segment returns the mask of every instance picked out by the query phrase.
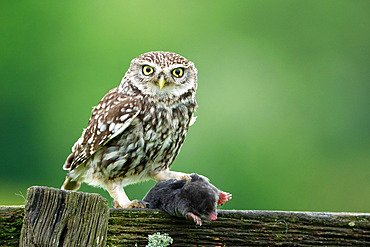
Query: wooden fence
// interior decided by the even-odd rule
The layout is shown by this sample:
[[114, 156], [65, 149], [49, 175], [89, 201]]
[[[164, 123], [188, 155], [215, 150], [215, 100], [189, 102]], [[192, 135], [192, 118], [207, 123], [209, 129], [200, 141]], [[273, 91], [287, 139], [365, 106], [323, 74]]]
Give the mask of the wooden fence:
[[106, 199], [97, 194], [78, 192], [69, 192], [51, 188], [34, 186], [28, 189], [26, 206], [0, 206], [0, 246], [132, 246], [145, 246], [148, 241], [148, 235], [156, 233], [168, 233], [173, 239], [173, 246], [319, 246], [370, 246], [370, 213], [342, 213], [296, 212], [245, 210], [219, 210], [217, 222], [206, 222], [201, 226], [196, 226], [192, 221], [179, 218], [171, 217], [164, 213], [156, 210], [127, 210], [109, 209]]

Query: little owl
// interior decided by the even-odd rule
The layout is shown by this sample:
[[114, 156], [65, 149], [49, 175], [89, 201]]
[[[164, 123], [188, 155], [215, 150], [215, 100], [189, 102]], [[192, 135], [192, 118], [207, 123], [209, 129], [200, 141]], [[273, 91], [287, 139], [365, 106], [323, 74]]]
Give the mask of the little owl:
[[119, 86], [109, 91], [93, 109], [88, 125], [72, 148], [72, 152], [68, 157], [63, 168], [69, 172], [61, 189], [68, 190], [78, 190], [82, 182], [101, 187], [107, 190], [113, 199], [113, 207], [120, 208], [145, 207], [139, 200], [130, 201], [123, 189], [124, 186], [152, 178], [158, 182], [169, 179], [190, 179], [190, 175], [179, 172], [169, 171], [170, 166], [179, 152], [189, 127], [195, 120], [194, 113], [197, 106], [195, 95], [197, 87], [197, 70], [192, 62], [175, 53], [158, 51], [145, 53], [132, 60], [129, 68]]

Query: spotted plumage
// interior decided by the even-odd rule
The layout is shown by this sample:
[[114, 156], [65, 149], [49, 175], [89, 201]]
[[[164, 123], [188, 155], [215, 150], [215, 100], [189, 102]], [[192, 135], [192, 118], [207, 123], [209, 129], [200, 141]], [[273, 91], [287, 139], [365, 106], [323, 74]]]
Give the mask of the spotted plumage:
[[195, 119], [193, 115], [197, 106], [195, 96], [197, 85], [197, 71], [193, 63], [178, 54], [167, 52], [150, 52], [141, 55], [133, 60], [120, 85], [107, 93], [93, 110], [87, 127], [72, 148], [72, 152], [68, 157], [63, 168], [70, 171], [61, 189], [77, 190], [82, 182], [105, 188], [114, 199], [114, 206], [123, 208], [139, 206], [136, 201], [131, 202], [127, 197], [122, 187], [137, 182], [152, 178], [158, 181], [174, 178], [179, 179], [189, 179], [189, 175], [182, 173], [169, 171], [170, 166], [179, 152], [185, 138], [188, 128]]

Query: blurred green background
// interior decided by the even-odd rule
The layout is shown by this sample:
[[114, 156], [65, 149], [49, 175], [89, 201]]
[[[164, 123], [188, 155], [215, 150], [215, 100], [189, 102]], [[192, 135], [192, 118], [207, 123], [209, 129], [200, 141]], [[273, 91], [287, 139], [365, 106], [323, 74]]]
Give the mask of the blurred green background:
[[[199, 173], [207, 176], [220, 189], [233, 193], [233, 198], [223, 209], [251, 209], [370, 212], [370, 31], [370, 1], [186, 1], [0, 1], [0, 127], [1, 131], [0, 146], [0, 205], [24, 204], [24, 199], [16, 194], [25, 194], [28, 186], [39, 185], [60, 187], [66, 174], [62, 166], [74, 143], [86, 126], [92, 108], [108, 90], [117, 86], [133, 58], [147, 51], [160, 50], [177, 52], [195, 63], [199, 71], [197, 123], [191, 127], [181, 152], [172, 166], [172, 170]], [[142, 198], [155, 182], [146, 182], [126, 187], [130, 199]], [[105, 191], [85, 185], [81, 191], [96, 192], [110, 199]]]

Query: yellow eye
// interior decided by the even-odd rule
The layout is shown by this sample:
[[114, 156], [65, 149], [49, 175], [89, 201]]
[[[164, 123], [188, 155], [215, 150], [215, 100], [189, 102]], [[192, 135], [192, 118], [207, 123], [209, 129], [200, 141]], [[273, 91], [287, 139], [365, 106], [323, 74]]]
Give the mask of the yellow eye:
[[147, 65], [143, 66], [143, 67], [142, 71], [144, 75], [149, 75], [153, 73], [154, 71], [154, 69], [150, 66]]
[[179, 78], [183, 76], [183, 68], [177, 68], [173, 70], [172, 69], [172, 73], [175, 77]]

